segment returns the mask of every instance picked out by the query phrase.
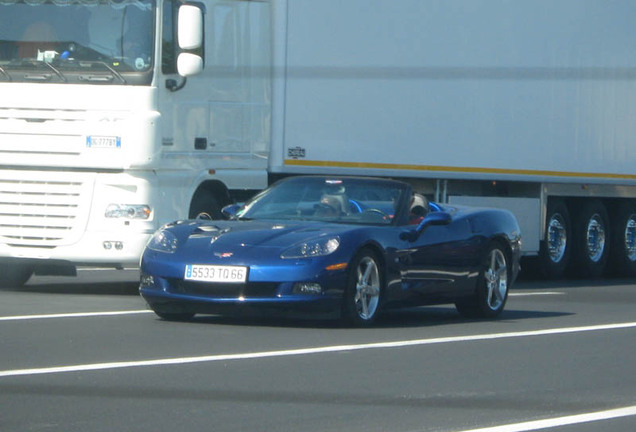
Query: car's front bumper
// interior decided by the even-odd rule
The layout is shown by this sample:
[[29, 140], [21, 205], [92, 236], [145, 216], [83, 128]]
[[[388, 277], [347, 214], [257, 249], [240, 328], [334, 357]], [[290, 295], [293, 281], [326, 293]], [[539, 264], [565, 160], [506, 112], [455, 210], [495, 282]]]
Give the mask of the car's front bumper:
[[152, 276], [141, 272], [140, 293], [152, 310], [159, 312], [186, 312], [206, 314], [239, 314], [257, 311], [270, 311], [335, 316], [340, 314], [346, 281], [346, 274], [342, 271], [312, 280], [322, 286], [322, 292], [315, 294], [302, 294], [295, 292], [294, 287], [297, 281], [275, 282], [248, 282], [244, 284], [227, 284], [190, 282], [179, 279]]

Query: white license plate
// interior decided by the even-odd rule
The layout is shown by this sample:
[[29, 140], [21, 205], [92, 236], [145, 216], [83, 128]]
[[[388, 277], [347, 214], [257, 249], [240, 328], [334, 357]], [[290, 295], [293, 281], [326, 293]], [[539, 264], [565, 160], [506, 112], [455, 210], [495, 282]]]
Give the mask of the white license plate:
[[184, 279], [189, 280], [211, 282], [240, 283], [244, 283], [247, 279], [247, 267], [239, 266], [226, 266], [204, 265], [186, 265]]

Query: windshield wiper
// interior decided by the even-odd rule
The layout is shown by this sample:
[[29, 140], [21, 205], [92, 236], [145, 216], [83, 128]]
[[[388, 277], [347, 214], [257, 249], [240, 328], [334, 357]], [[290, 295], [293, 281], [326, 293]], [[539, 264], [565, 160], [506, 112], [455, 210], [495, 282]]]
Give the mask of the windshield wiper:
[[[119, 72], [103, 61], [91, 60], [79, 60], [78, 62], [80, 65], [84, 63], [91, 64], [95, 64], [103, 66], [115, 77], [123, 84], [127, 83], [125, 79]], [[107, 77], [96, 75], [89, 75], [85, 76], [83, 75], [79, 77], [82, 80], [96, 82], [100, 82], [111, 81]]]
[[43, 63], [53, 71], [62, 81], [63, 82], [67, 82], [67, 80], [61, 72], [51, 64], [45, 61], [41, 63]]
[[[37, 68], [43, 65], [47, 67], [54, 72], [57, 77], [63, 82], [67, 82], [66, 77], [56, 68], [48, 62], [32, 59], [24, 59], [19, 63], [22, 65], [27, 64], [33, 66]], [[24, 78], [28, 80], [35, 81], [47, 81], [51, 75], [41, 74], [43, 75], [25, 75]], [[6, 72], [3, 73], [6, 74]]]

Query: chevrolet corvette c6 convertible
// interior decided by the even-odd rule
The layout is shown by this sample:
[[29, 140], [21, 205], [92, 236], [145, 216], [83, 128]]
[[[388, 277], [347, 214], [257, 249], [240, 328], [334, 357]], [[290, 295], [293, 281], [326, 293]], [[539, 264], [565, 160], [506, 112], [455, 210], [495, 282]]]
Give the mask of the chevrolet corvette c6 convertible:
[[501, 313], [519, 269], [520, 231], [515, 217], [506, 210], [460, 207], [429, 202], [404, 182], [377, 178], [298, 176], [281, 180], [242, 205], [230, 205], [223, 210], [229, 220], [186, 220], [170, 223], [157, 230], [142, 255], [140, 293], [157, 315], [165, 320], [187, 320], [198, 314], [231, 314], [253, 309], [319, 313], [341, 318], [350, 325], [363, 326], [373, 323], [381, 311], [392, 308], [451, 303], [465, 316], [492, 318]]

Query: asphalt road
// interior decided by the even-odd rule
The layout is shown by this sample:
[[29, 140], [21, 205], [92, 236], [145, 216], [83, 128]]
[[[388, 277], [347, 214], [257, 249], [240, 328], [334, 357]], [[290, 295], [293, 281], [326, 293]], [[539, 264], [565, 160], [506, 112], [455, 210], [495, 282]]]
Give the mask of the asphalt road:
[[374, 329], [346, 329], [328, 321], [252, 318], [199, 317], [188, 323], [164, 322], [149, 313], [135, 289], [136, 272], [84, 271], [76, 278], [34, 278], [24, 290], [0, 290], [0, 431], [117, 431], [458, 431], [504, 432], [538, 430], [565, 431], [636, 431], [636, 280], [557, 282], [521, 282], [514, 288], [503, 316], [495, 321], [474, 321], [461, 318], [452, 307], [428, 307], [387, 314]]

